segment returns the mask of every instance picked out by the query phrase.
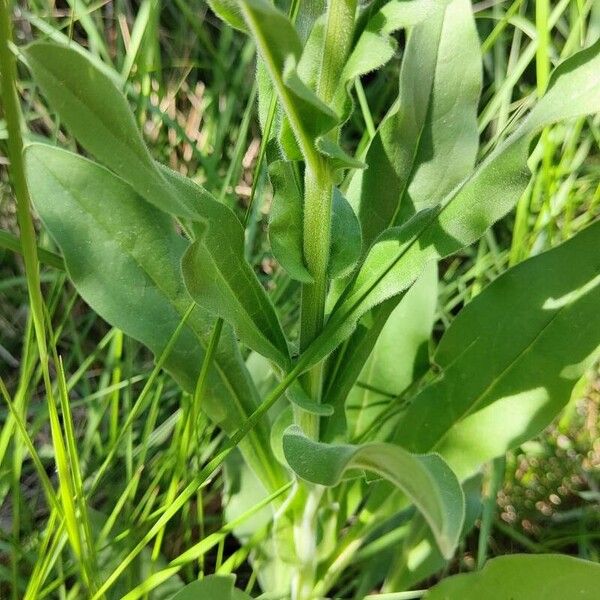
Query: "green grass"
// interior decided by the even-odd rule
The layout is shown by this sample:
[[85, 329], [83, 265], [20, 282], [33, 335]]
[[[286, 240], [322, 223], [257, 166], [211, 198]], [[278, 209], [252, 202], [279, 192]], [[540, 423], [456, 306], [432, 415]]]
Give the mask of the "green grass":
[[[165, 598], [182, 584], [204, 573], [236, 571], [248, 590], [258, 592], [247, 554], [268, 532], [262, 528], [241, 548], [230, 531], [265, 506], [274, 496], [232, 523], [222, 514], [223, 482], [219, 469], [212, 475], [206, 466], [229, 445], [221, 432], [203, 419], [198, 430], [195, 406], [144, 349], [92, 313], [69, 285], [50, 239], [30, 221], [27, 195], [18, 161], [20, 140], [12, 125], [21, 109], [30, 139], [49, 134], [71, 148], [76, 146], [45, 105], [22, 64], [16, 82], [21, 107], [5, 104], [0, 129], [0, 150], [13, 158], [13, 193], [3, 166], [0, 205], [0, 377], [0, 598], [82, 598], [88, 588], [96, 598]], [[82, 2], [55, 4], [40, 0], [22, 5], [13, 21], [18, 45], [33, 39], [74, 37], [127, 81], [128, 97], [155, 157], [202, 183], [247, 220], [246, 252], [263, 278], [275, 270], [270, 290], [288, 325], [295, 322], [298, 289], [273, 262], [265, 236], [270, 198], [256, 120], [253, 45], [219, 23], [203, 1]], [[473, 557], [515, 551], [558, 550], [598, 560], [600, 540], [590, 532], [597, 524], [598, 396], [593, 379], [578, 395], [586, 400], [582, 410], [575, 399], [566, 417], [539, 440], [514, 453], [488, 471], [488, 487], [503, 479], [499, 508], [492, 491], [482, 523], [451, 568], [455, 570], [473, 568]], [[514, 212], [473, 247], [443, 264], [436, 330], [440, 335], [460, 308], [507, 267], [567, 239], [600, 216], [600, 118], [596, 117], [546, 129], [532, 157], [533, 179]], [[475, 6], [485, 53], [485, 82], [479, 126], [486, 152], [508, 134], [514, 121], [545, 88], [551, 66], [572, 53], [600, 28], [599, 3], [582, 0], [520, 0]], [[350, 125], [347, 144], [360, 149], [364, 123], [370, 136], [396, 91], [398, 58], [381, 72], [356, 84], [363, 122]], [[542, 494], [536, 483], [547, 465], [580, 476], [564, 495], [568, 510], [557, 504], [549, 516], [530, 502]], [[352, 573], [377, 560], [379, 549], [366, 546], [349, 562], [338, 587], [356, 598]], [[561, 435], [571, 440], [571, 455], [558, 442]], [[583, 418], [591, 434], [576, 437]], [[506, 506], [512, 506], [519, 518], [505, 519]]]

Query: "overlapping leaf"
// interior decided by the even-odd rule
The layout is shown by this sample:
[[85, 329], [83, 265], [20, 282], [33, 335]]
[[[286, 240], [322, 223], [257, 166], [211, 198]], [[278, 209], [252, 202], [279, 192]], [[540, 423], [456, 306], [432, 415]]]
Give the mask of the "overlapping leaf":
[[[274, 361], [285, 369], [289, 362], [287, 343], [274, 307], [251, 267], [244, 258], [244, 230], [233, 213], [214, 200], [197, 204], [206, 221], [206, 229], [188, 249], [182, 258], [182, 267], [185, 284], [191, 296], [199, 305], [222, 318], [233, 326], [237, 334], [246, 345]], [[180, 197], [192, 200], [198, 187], [190, 180], [174, 172], [164, 169], [165, 177], [179, 193]]]
[[[409, 287], [427, 263], [450, 255], [474, 242], [494, 223], [508, 213], [525, 189], [530, 175], [527, 167], [528, 149], [535, 135], [545, 126], [551, 124], [563, 116], [567, 118], [584, 115], [600, 110], [600, 41], [591, 47], [567, 60], [554, 74], [548, 92], [515, 133], [485, 159], [471, 175], [436, 207], [422, 211], [403, 226], [387, 229], [372, 246], [356, 276], [339, 299], [322, 333], [307, 350], [312, 363], [317, 362], [326, 356], [354, 330], [358, 321], [368, 310]], [[576, 98], [569, 97], [564, 93], [566, 88], [578, 90]]]
[[368, 359], [361, 370], [357, 384], [348, 396], [346, 403], [346, 411], [348, 423], [348, 439], [356, 439], [369, 432], [369, 439], [385, 440], [395, 420], [388, 418], [373, 431], [371, 429], [380, 415], [399, 401], [400, 394], [415, 380], [428, 371], [430, 365], [428, 347], [437, 305], [437, 265], [431, 262], [416, 282], [409, 290], [389, 316]]
[[98, 68], [83, 54], [69, 47], [45, 42], [36, 42], [25, 49], [24, 53], [34, 76], [53, 108], [81, 145], [101, 163], [122, 177], [146, 200], [162, 210], [178, 216], [191, 218], [195, 214], [192, 207], [186, 206], [171, 189], [157, 168], [142, 138], [126, 99], [110, 77]]
[[583, 230], [573, 239], [508, 271], [491, 284], [458, 315], [442, 339], [433, 358], [441, 372], [438, 378], [418, 395], [403, 415], [395, 435], [396, 441], [411, 451], [440, 451], [462, 478], [468, 476], [482, 463], [529, 439], [547, 425], [567, 402], [574, 385], [583, 374], [600, 347], [600, 221]]
[[[157, 355], [161, 353], [191, 303], [180, 274], [180, 260], [188, 245], [184, 239], [177, 235], [168, 216], [144, 201], [124, 182], [104, 168], [72, 153], [45, 145], [35, 144], [26, 149], [28, 183], [34, 204], [49, 232], [62, 250], [70, 277], [81, 296], [104, 319], [146, 345]], [[207, 414], [230, 435], [243, 424], [258, 405], [257, 393], [246, 370], [230, 330], [225, 328], [209, 377], [203, 407]], [[181, 333], [165, 365], [185, 390], [194, 389], [215, 318], [197, 307]], [[264, 454], [269, 444], [266, 424], [260, 424], [241, 445], [245, 455], [270, 488], [279, 485], [277, 480], [268, 474], [272, 467]]]
[[457, 545], [465, 514], [464, 495], [456, 476], [443, 460], [436, 454], [414, 455], [392, 444], [376, 443], [357, 446], [325, 444], [313, 441], [306, 437], [297, 426], [292, 426], [284, 433], [283, 446], [286, 459], [294, 471], [302, 478], [321, 485], [334, 486], [338, 484], [347, 470], [356, 469], [366, 470], [384, 477], [404, 492], [421, 512], [432, 530], [443, 556], [451, 557]]
[[97, 69], [84, 55], [69, 48], [47, 43], [35, 43], [28, 48], [27, 57], [34, 74], [53, 106], [81, 144], [101, 162], [117, 174], [148, 202], [173, 215], [200, 222], [196, 227], [202, 231], [201, 239], [190, 249], [185, 269], [186, 277], [198, 302], [233, 325], [243, 342], [250, 347], [263, 352], [283, 367], [287, 366], [288, 356], [287, 345], [272, 304], [244, 257], [243, 228], [231, 210], [214, 199], [206, 190], [187, 179], [153, 161], [137, 127], [126, 100], [110, 78]]
[[[479, 143], [476, 116], [481, 83], [481, 61], [478, 36], [473, 20], [471, 3], [467, 0], [453, 0], [447, 7], [441, 2], [416, 3], [413, 8], [418, 11], [425, 10], [428, 18], [412, 29], [405, 52], [400, 75], [400, 94], [395, 106], [385, 119], [371, 143], [366, 158], [369, 168], [363, 172], [355, 172], [347, 197], [360, 217], [364, 240], [367, 248], [383, 230], [406, 220], [406, 216], [437, 203], [472, 171]], [[376, 19], [388, 24], [383, 12], [406, 10], [405, 2], [392, 2], [385, 5]], [[370, 33], [368, 27], [363, 35]]]
[[[274, 192], [269, 229], [269, 237], [273, 254], [292, 278], [305, 283], [312, 283], [312, 278], [304, 262], [303, 237], [303, 204], [301, 187], [298, 183], [293, 163], [277, 159], [269, 167], [269, 173]], [[331, 238], [328, 275], [332, 278], [342, 277], [353, 269], [359, 259], [361, 250], [361, 236], [360, 225], [352, 207], [336, 187], [333, 192]]]

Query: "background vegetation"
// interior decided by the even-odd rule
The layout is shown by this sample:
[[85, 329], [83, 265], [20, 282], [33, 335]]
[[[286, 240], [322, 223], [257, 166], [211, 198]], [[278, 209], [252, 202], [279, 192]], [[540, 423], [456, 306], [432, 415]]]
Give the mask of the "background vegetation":
[[[66, 428], [65, 448], [52, 443], [49, 408], [43, 388], [18, 242], [14, 203], [6, 171], [6, 128], [0, 120], [0, 370], [3, 400], [0, 412], [0, 598], [79, 598], [75, 580], [80, 567], [68, 553], [63, 525], [46, 499], [40, 467], [52, 484], [62, 462], [81, 476], [91, 529], [98, 549], [96, 579], [103, 582], [125, 556], [131, 563], [110, 593], [119, 597], [203, 539], [206, 543], [190, 558], [181, 559], [177, 574], [149, 597], [162, 598], [202, 572], [238, 572], [238, 585], [252, 591], [255, 579], [246, 557], [262, 534], [259, 530], [242, 548], [228, 532], [222, 506], [227, 496], [220, 475], [215, 476], [149, 545], [140, 544], [148, 530], [224, 440], [222, 434], [207, 423], [198, 437], [189, 434], [189, 400], [165, 373], [153, 373], [152, 357], [142, 346], [108, 326], [83, 303], [69, 283], [47, 234], [39, 230], [44, 295], [56, 351], [61, 360], [70, 404], [63, 407], [73, 428]], [[19, 46], [35, 39], [74, 38], [128, 79], [128, 96], [154, 157], [198, 181], [243, 217], [248, 206], [259, 149], [253, 43], [220, 23], [203, 0], [70, 0], [63, 2], [36, 0], [14, 4], [15, 37]], [[543, 436], [488, 466], [485, 477], [488, 500], [481, 519], [450, 568], [454, 572], [474, 568], [476, 557], [518, 552], [563, 552], [597, 561], [600, 557], [600, 451], [599, 428], [600, 376], [581, 382], [563, 415]], [[495, 226], [476, 246], [441, 264], [436, 333], [441, 335], [458, 310], [507, 267], [566, 240], [600, 216], [600, 119], [596, 117], [547, 129], [541, 150], [532, 159], [533, 179], [515, 212]], [[551, 66], [600, 35], [600, 1], [584, 0], [491, 2], [473, 4], [484, 53], [484, 83], [479, 125], [484, 150], [504, 135], [546, 83]], [[295, 320], [297, 284], [287, 278], [272, 258], [265, 234], [271, 197], [265, 171], [261, 169], [247, 229], [246, 249], [289, 327]], [[359, 146], [363, 127], [374, 128], [396, 94], [400, 54], [375, 76], [365, 76], [354, 90], [364, 119], [348, 129], [347, 146]], [[52, 136], [74, 150], [76, 145], [47, 106], [21, 64], [19, 90], [30, 138]], [[35, 453], [8, 414], [16, 407]], [[352, 568], [362, 569], [371, 559], [367, 551]], [[150, 393], [141, 393], [150, 376], [156, 377]], [[64, 505], [66, 515], [76, 507]]]

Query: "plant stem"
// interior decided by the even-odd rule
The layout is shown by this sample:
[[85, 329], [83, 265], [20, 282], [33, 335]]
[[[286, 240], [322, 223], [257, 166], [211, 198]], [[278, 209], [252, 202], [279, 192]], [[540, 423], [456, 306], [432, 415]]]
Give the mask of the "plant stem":
[[9, 0], [0, 0], [0, 75], [3, 109], [8, 135], [7, 143], [10, 162], [10, 175], [16, 198], [17, 219], [20, 231], [20, 242], [24, 262], [34, 326], [42, 365], [47, 364], [48, 356], [44, 323], [43, 302], [40, 285], [39, 268], [34, 226], [30, 210], [30, 198], [26, 182], [23, 159], [23, 143], [21, 131], [21, 116], [16, 87], [16, 61], [9, 45], [12, 40], [12, 30], [10, 16]]
[[[300, 346], [302, 352], [317, 336], [323, 327], [325, 319], [325, 304], [329, 280], [328, 268], [331, 240], [331, 227], [334, 172], [329, 160], [318, 154], [315, 160], [307, 161], [305, 174], [303, 238], [304, 260], [315, 282], [302, 287]], [[351, 45], [356, 11], [356, 0], [329, 0], [322, 58], [317, 86], [317, 93], [325, 103], [331, 103]], [[314, 367], [303, 379], [310, 397], [317, 402], [321, 402], [323, 364]], [[309, 437], [319, 439], [319, 417], [296, 409], [295, 420]], [[339, 132], [333, 131], [329, 134], [336, 137]]]
[[[330, 160], [319, 154], [306, 161], [304, 188], [303, 229], [303, 249], [305, 263], [314, 281], [302, 286], [300, 342], [300, 349], [302, 353], [320, 333], [325, 323], [325, 305], [329, 282], [328, 269], [330, 254], [331, 236], [332, 205], [335, 177], [335, 172]], [[356, 0], [329, 0], [321, 63], [316, 92], [325, 103], [330, 104], [334, 97], [352, 40], [356, 10]], [[316, 575], [317, 517], [322, 491], [320, 487], [306, 484], [306, 501], [302, 512], [295, 516], [295, 538], [298, 563], [293, 583], [292, 596], [295, 600], [304, 600], [313, 597]], [[305, 388], [314, 402], [321, 402], [323, 382], [323, 362], [312, 368], [303, 378]], [[294, 419], [308, 437], [319, 440], [319, 416], [294, 407]], [[340, 135], [337, 129], [327, 134], [335, 139]]]

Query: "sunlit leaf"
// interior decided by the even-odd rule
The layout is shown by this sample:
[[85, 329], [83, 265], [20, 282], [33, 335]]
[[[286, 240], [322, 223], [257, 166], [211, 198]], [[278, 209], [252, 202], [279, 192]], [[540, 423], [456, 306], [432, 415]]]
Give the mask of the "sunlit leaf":
[[457, 575], [446, 579], [427, 592], [424, 597], [427, 600], [478, 600], [482, 598], [489, 600], [529, 600], [540, 598], [547, 600], [563, 600], [567, 598], [577, 598], [581, 600], [596, 600], [598, 593], [598, 583], [600, 579], [600, 564], [568, 556], [552, 554], [544, 555], [517, 555], [500, 556], [489, 561], [481, 571]]
[[550, 423], [569, 398], [572, 388], [589, 366], [600, 346], [600, 221], [583, 230], [572, 239], [558, 247], [518, 265], [498, 278], [461, 311], [443, 337], [433, 358], [440, 375], [417, 396], [403, 415], [394, 437], [403, 447], [416, 452], [436, 450], [444, 456], [461, 477], [468, 476], [482, 463], [529, 439]]

